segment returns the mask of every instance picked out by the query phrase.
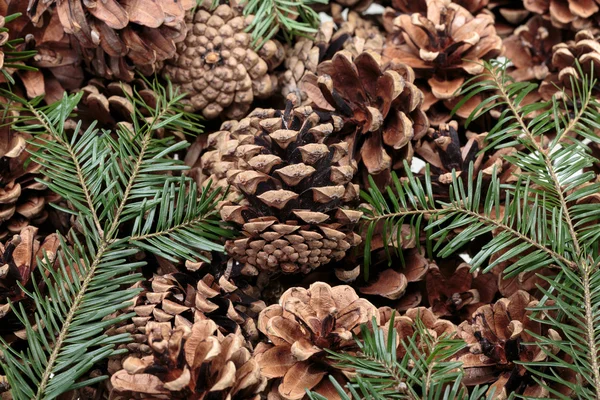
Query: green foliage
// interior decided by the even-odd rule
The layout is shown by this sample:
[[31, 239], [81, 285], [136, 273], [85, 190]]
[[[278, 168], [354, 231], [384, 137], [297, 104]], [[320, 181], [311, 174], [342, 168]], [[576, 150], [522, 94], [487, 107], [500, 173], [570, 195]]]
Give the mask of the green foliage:
[[314, 4], [328, 4], [328, 0], [248, 0], [244, 7], [244, 15], [255, 15], [252, 23], [248, 26], [247, 31], [252, 33], [252, 45], [259, 49], [281, 29], [281, 31], [286, 41], [290, 42], [295, 36], [311, 37], [318, 31], [319, 21], [319, 16], [310, 6]]
[[[17, 47], [19, 44], [23, 43], [24, 39], [13, 39], [7, 41], [2, 47], [2, 51], [4, 54], [4, 59], [0, 68], [0, 72], [9, 84], [14, 84], [15, 82], [8, 70], [8, 69], [31, 70], [36, 70], [35, 68], [24, 64], [21, 62], [35, 55], [36, 51], [32, 50], [18, 50]], [[7, 24], [23, 15], [20, 13], [16, 13], [4, 17], [4, 23]], [[4, 27], [0, 27], [0, 38], [3, 33], [8, 33], [9, 29], [3, 26]]]
[[60, 236], [59, 269], [48, 259], [39, 261], [41, 278], [34, 279], [33, 292], [27, 292], [37, 307], [33, 316], [21, 306], [12, 308], [26, 328], [28, 345], [26, 351], [14, 350], [4, 343], [2, 365], [11, 386], [13, 399], [54, 399], [62, 393], [93, 383], [107, 377], [99, 377], [77, 382], [98, 361], [119, 353], [114, 346], [131, 340], [128, 334], [109, 336], [102, 333], [109, 327], [130, 318], [131, 314], [113, 315], [128, 305], [137, 291], [128, 287], [142, 278], [136, 271], [145, 263], [131, 260], [140, 249], [172, 260], [194, 258], [203, 259], [205, 251], [224, 251], [219, 239], [228, 236], [228, 230], [219, 227], [219, 218], [215, 208], [219, 191], [204, 191], [198, 196], [195, 181], [185, 176], [174, 176], [187, 167], [169, 156], [187, 147], [187, 143], [155, 138], [158, 129], [198, 132], [199, 124], [181, 110], [181, 96], [170, 85], [165, 88], [155, 83], [153, 88], [158, 97], [156, 107], [149, 107], [137, 93], [130, 99], [134, 103], [133, 130], [123, 124], [114, 132], [98, 130], [94, 124], [85, 130], [79, 121], [74, 133], [67, 132], [65, 121], [72, 116], [82, 94], [65, 95], [61, 101], [46, 107], [37, 107], [38, 100], [32, 103], [5, 92], [15, 102], [22, 104], [23, 110], [18, 129], [32, 134], [37, 142], [43, 144], [33, 157], [42, 166], [48, 187], [68, 201], [69, 207], [56, 207], [76, 217], [79, 232], [72, 230], [66, 237]]
[[[399, 235], [402, 223], [408, 223], [417, 231], [424, 228], [436, 242], [433, 250], [443, 257], [448, 256], [476, 237], [493, 233], [492, 237], [471, 260], [473, 269], [482, 268], [486, 272], [501, 262], [512, 261], [505, 271], [507, 278], [548, 267], [556, 273], [543, 278], [550, 283], [534, 312], [535, 319], [560, 333], [562, 339], [538, 337], [536, 343], [548, 356], [548, 361], [526, 364], [540, 383], [558, 398], [566, 398], [550, 386], [551, 382], [568, 385], [580, 399], [599, 399], [600, 395], [600, 295], [597, 288], [600, 281], [600, 254], [598, 244], [600, 236], [600, 206], [594, 203], [578, 202], [590, 194], [600, 192], [600, 187], [590, 167], [598, 161], [591, 154], [586, 142], [600, 143], [600, 138], [595, 133], [600, 127], [599, 104], [592, 94], [596, 82], [580, 73], [581, 79], [572, 83], [573, 93], [563, 92], [565, 99], [529, 104], [523, 102], [526, 95], [536, 88], [533, 84], [512, 82], [506, 73], [503, 64], [487, 64], [484, 75], [466, 83], [463, 92], [464, 98], [457, 108], [476, 94], [484, 91], [494, 93], [479, 104], [470, 120], [497, 107], [502, 111], [497, 124], [487, 135], [488, 149], [511, 147], [518, 148], [506, 160], [520, 168], [520, 175], [515, 183], [501, 183], [496, 172], [487, 178], [481, 172], [475, 176], [471, 165], [465, 184], [453, 174], [449, 202], [433, 201], [432, 187], [427, 174], [424, 184], [409, 172], [406, 180], [394, 179], [394, 186], [382, 194], [374, 184], [363, 196], [371, 205], [366, 216], [367, 244], [371, 239], [376, 224], [383, 224], [386, 243]], [[568, 383], [564, 378], [566, 370], [577, 376], [577, 384]], [[555, 355], [551, 349], [559, 349], [572, 356], [573, 360]], [[500, 255], [491, 263], [487, 262], [492, 254]]]
[[[434, 337], [418, 318], [415, 324], [416, 330], [412, 337], [407, 338], [399, 344], [405, 351], [405, 355], [399, 360], [396, 351], [398, 345], [392, 317], [387, 333], [384, 328], [378, 327], [372, 330], [366, 325], [361, 326], [361, 339], [355, 339], [359, 349], [356, 355], [330, 352], [332, 360], [336, 361], [339, 367], [357, 372], [355, 378], [343, 388], [332, 376], [330, 378], [342, 400], [380, 399], [465, 400], [480, 400], [486, 398], [486, 388], [475, 387], [469, 395], [467, 388], [461, 383], [464, 376], [461, 362], [454, 360], [459, 352], [466, 348], [466, 343], [446, 335]], [[316, 393], [308, 393], [310, 400], [326, 400], [326, 398]], [[492, 392], [487, 398], [492, 399]], [[377, 326], [374, 320], [372, 326]]]

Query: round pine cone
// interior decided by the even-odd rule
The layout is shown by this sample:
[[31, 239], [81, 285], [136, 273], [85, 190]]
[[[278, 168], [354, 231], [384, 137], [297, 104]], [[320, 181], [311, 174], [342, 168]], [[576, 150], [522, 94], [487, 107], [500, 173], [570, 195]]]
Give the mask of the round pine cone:
[[167, 63], [162, 72], [190, 96], [187, 100], [189, 110], [201, 111], [205, 118], [212, 119], [221, 116], [233, 119], [239, 119], [247, 113], [254, 98], [264, 98], [270, 96], [277, 87], [276, 78], [268, 72], [280, 63], [283, 56], [283, 47], [279, 43], [272, 40], [267, 41], [258, 52], [252, 49], [251, 34], [245, 31], [254, 16], [243, 17], [240, 7], [223, 4], [209, 12], [210, 1], [205, 0], [193, 16], [186, 17], [189, 31], [185, 40], [177, 45], [177, 56]]
[[366, 182], [366, 175], [373, 175], [377, 182], [383, 185], [389, 182], [391, 170], [401, 168], [404, 159], [410, 162], [412, 155], [411, 140], [416, 140], [426, 133], [429, 125], [426, 115], [421, 109], [424, 94], [413, 84], [414, 76], [413, 70], [404, 64], [393, 62], [383, 63], [378, 55], [368, 52], [362, 53], [353, 60], [344, 51], [335, 55], [331, 61], [326, 61], [320, 64], [316, 75], [308, 72], [303, 79], [302, 86], [315, 107], [324, 115], [341, 119], [346, 140], [352, 143], [349, 148], [358, 150], [353, 156], [359, 161], [359, 167]]
[[223, 125], [229, 129], [215, 133], [212, 137], [222, 137], [226, 167], [216, 165], [213, 170], [226, 171], [227, 180], [243, 197], [240, 203], [221, 207], [221, 215], [223, 219], [240, 225], [245, 238], [227, 241], [226, 250], [243, 265], [242, 274], [256, 275], [261, 270], [272, 271], [279, 270], [288, 273], [300, 271], [306, 273], [333, 260], [340, 260], [349, 248], [360, 243], [360, 237], [351, 231], [363, 213], [342, 207], [353, 204], [358, 198], [358, 187], [350, 182], [356, 169], [355, 163], [348, 155], [348, 142], [324, 143], [324, 138], [332, 134], [335, 128], [333, 123], [323, 123], [310, 106], [294, 108], [290, 100], [285, 111], [257, 109], [239, 123], [234, 121]]
[[[423, 109], [427, 111], [432, 124], [436, 125], [440, 122], [448, 122], [454, 103], [455, 93], [466, 79], [483, 71], [482, 61], [491, 59], [501, 54], [503, 40], [496, 34], [493, 15], [481, 12], [475, 16], [461, 6], [449, 0], [416, 0], [425, 10], [411, 14], [401, 14], [394, 19], [390, 39], [384, 51], [384, 59], [397, 60], [413, 68], [425, 95]], [[469, 107], [464, 107], [457, 113], [461, 117], [467, 117], [470, 113]]]
[[267, 379], [281, 379], [278, 388], [278, 394], [286, 400], [296, 400], [304, 398], [306, 389], [323, 393], [336, 393], [331, 388], [331, 383], [324, 375], [340, 370], [328, 357], [325, 350], [338, 351], [346, 351], [356, 349], [353, 334], [360, 334], [360, 324], [369, 323], [375, 318], [379, 323], [379, 312], [375, 306], [368, 301], [358, 296], [350, 286], [343, 285], [332, 287], [324, 282], [315, 282], [307, 289], [296, 287], [289, 289], [282, 295], [278, 304], [269, 306], [259, 314], [258, 329], [266, 335], [272, 344], [261, 343], [254, 353], [261, 372]]

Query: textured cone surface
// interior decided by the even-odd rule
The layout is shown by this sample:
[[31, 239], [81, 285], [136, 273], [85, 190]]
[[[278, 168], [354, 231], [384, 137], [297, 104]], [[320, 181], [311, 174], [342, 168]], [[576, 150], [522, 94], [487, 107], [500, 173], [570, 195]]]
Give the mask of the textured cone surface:
[[325, 349], [336, 351], [351, 350], [356, 345], [352, 335], [359, 333], [361, 324], [369, 322], [374, 318], [379, 322], [379, 312], [370, 302], [359, 297], [351, 287], [343, 285], [332, 287], [322, 281], [311, 285], [308, 289], [296, 287], [289, 289], [282, 295], [278, 304], [267, 307], [259, 316], [258, 325], [260, 331], [268, 337], [272, 344], [261, 344], [261, 349], [255, 357], [264, 376], [270, 379], [277, 379], [279, 396], [287, 400], [304, 398], [305, 390], [317, 388], [323, 379], [327, 381], [326, 374], [336, 370], [335, 366], [329, 363]]
[[29, 2], [28, 13], [34, 24], [38, 24], [48, 14], [57, 15], [63, 31], [74, 38], [84, 61], [91, 72], [100, 77], [130, 81], [134, 79], [136, 68], [146, 76], [159, 70], [163, 61], [174, 56], [176, 51], [175, 44], [184, 39], [186, 32], [184, 18], [186, 11], [194, 7], [195, 2], [191, 0], [175, 1], [129, 0], [107, 0], [92, 2], [82, 0], [64, 1], [49, 0], [51, 1], [34, 0]]
[[230, 121], [223, 124], [223, 130], [210, 135], [209, 141], [218, 147], [207, 152], [201, 157], [207, 176], [214, 176], [217, 182], [226, 180], [243, 200], [221, 207], [221, 217], [240, 226], [245, 238], [227, 241], [226, 250], [243, 265], [242, 274], [255, 275], [260, 271], [306, 272], [335, 260], [340, 260], [349, 248], [360, 243], [360, 237], [351, 231], [363, 213], [344, 207], [353, 205], [358, 197], [358, 187], [351, 183], [355, 170], [355, 163], [348, 155], [348, 142], [323, 143], [323, 139], [335, 129], [332, 123], [321, 122], [318, 115], [309, 107], [294, 108], [290, 100], [285, 111], [257, 109], [240, 122]]
[[317, 33], [314, 38], [300, 38], [291, 46], [287, 47], [284, 61], [285, 71], [277, 76], [282, 93], [286, 97], [290, 92], [305, 100], [306, 96], [299, 87], [302, 79], [307, 72], [316, 73], [318, 64], [333, 57], [336, 52], [343, 51], [354, 57], [367, 50], [378, 54], [382, 54], [385, 37], [378, 27], [368, 20], [361, 18], [359, 14], [351, 11], [347, 14], [347, 19], [340, 24], [339, 28], [331, 21], [321, 24]]
[[359, 168], [366, 183], [366, 175], [378, 175], [375, 180], [387, 183], [391, 170], [401, 168], [404, 160], [410, 161], [412, 154], [411, 140], [416, 140], [428, 131], [428, 119], [422, 110], [423, 94], [414, 84], [414, 71], [405, 64], [390, 62], [383, 63], [378, 55], [366, 51], [353, 59], [343, 52], [335, 55], [331, 61], [326, 61], [320, 64], [316, 74], [309, 73], [304, 77], [302, 85], [314, 107], [331, 116], [332, 120], [341, 119], [343, 126], [342, 132], [355, 150], [353, 157], [359, 161]]
[[198, 400], [206, 398], [233, 399], [255, 399], [257, 394], [266, 388], [266, 378], [261, 376], [258, 364], [251, 356], [251, 348], [240, 333], [221, 334], [214, 321], [207, 319], [198, 321], [191, 326], [183, 325], [172, 328], [160, 323], [151, 322], [146, 327], [147, 342], [152, 354], [144, 357], [129, 357], [123, 363], [123, 368], [111, 376], [111, 385], [113, 389], [112, 399], [181, 399]]
[[[499, 55], [502, 48], [502, 40], [495, 31], [493, 15], [482, 12], [474, 15], [461, 6], [448, 0], [418, 0], [411, 6], [411, 13], [398, 15], [387, 27], [390, 34], [384, 54], [384, 59], [396, 60], [406, 64], [414, 69], [418, 80], [418, 84], [425, 94], [424, 109], [428, 111], [431, 123], [436, 125], [440, 122], [448, 122], [455, 97], [455, 93], [465, 81], [483, 71], [482, 61], [489, 60]], [[466, 106], [458, 112], [461, 117], [467, 117], [469, 113]]]
[[283, 47], [274, 41], [268, 40], [258, 52], [254, 51], [251, 41], [251, 33], [245, 31], [253, 16], [243, 16], [239, 6], [222, 4], [210, 12], [210, 1], [204, 1], [194, 15], [189, 14], [186, 18], [188, 34], [184, 41], [178, 43], [176, 57], [167, 63], [163, 71], [182, 91], [188, 94], [188, 106], [191, 110], [200, 111], [205, 118], [210, 119], [221, 117], [239, 119], [247, 113], [254, 98], [264, 98], [270, 96], [277, 87], [276, 78], [268, 72], [280, 63], [283, 56]]
[[595, 0], [527, 0], [522, 2], [526, 9], [533, 13], [542, 15], [544, 19], [548, 20], [556, 27], [575, 31], [597, 27], [600, 20], [600, 5]]

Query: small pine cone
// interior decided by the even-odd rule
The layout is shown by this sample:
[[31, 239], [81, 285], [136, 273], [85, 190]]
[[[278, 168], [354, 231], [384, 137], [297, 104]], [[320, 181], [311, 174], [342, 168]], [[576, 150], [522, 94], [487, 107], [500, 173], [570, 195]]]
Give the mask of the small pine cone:
[[595, 1], [565, 0], [524, 0], [523, 3], [526, 9], [532, 12], [543, 16], [543, 18], [550, 21], [555, 27], [575, 31], [597, 27], [600, 20], [600, 5]]
[[359, 169], [362, 173], [361, 178], [367, 183], [367, 175], [372, 175], [376, 182], [383, 186], [389, 182], [391, 170], [403, 168], [403, 160], [411, 161], [412, 153], [411, 140], [417, 140], [426, 133], [429, 125], [426, 115], [421, 109], [424, 94], [413, 84], [414, 76], [413, 70], [404, 64], [393, 62], [383, 63], [378, 55], [368, 52], [362, 53], [353, 59], [342, 51], [334, 56], [332, 60], [321, 63], [316, 74], [309, 73], [305, 75], [302, 85], [314, 107], [324, 114], [341, 119], [343, 126], [342, 132], [349, 133], [346, 138], [351, 144], [350, 148], [358, 150], [353, 156], [359, 161]]
[[[568, 92], [572, 91], [571, 82], [572, 77], [576, 79], [580, 78], [576, 63], [579, 62], [583, 73], [596, 79], [600, 76], [600, 31], [595, 30], [583, 30], [576, 33], [574, 40], [570, 40], [566, 42], [555, 45], [552, 50], [552, 69], [554, 73], [548, 75], [540, 87], [539, 91], [543, 99], [550, 99], [553, 94], [561, 95], [561, 89], [565, 89]], [[596, 96], [600, 93], [596, 88], [594, 91]], [[593, 76], [590, 75], [593, 68]]]
[[182, 325], [172, 328], [161, 323], [151, 322], [146, 326], [147, 343], [153, 354], [143, 357], [128, 357], [123, 363], [123, 368], [111, 376], [112, 398], [119, 399], [175, 399], [198, 400], [210, 398], [259, 400], [258, 394], [266, 388], [267, 380], [260, 373], [258, 363], [251, 356], [251, 347], [240, 333], [231, 333], [225, 336], [219, 331], [216, 323], [209, 319], [196, 321], [192, 326]]
[[511, 77], [519, 82], [528, 81], [542, 81], [550, 74], [553, 51], [552, 50], [554, 46], [562, 42], [565, 35], [564, 31], [552, 26], [550, 22], [545, 20], [540, 16], [534, 16], [523, 25], [514, 30], [514, 33], [503, 41], [505, 49], [503, 55], [509, 59], [513, 64], [508, 71]]
[[56, 258], [59, 242], [57, 235], [53, 234], [46, 237], [42, 243], [36, 238], [38, 228], [29, 225], [2, 246], [0, 242], [0, 322], [0, 335], [10, 341], [8, 335], [12, 335], [23, 326], [10, 310], [9, 301], [14, 305], [22, 301], [26, 301], [28, 297], [18, 284], [30, 289], [32, 272], [37, 268], [37, 259], [43, 259], [45, 253], [51, 263]]
[[[458, 4], [447, 0], [416, 0], [421, 6], [414, 5], [410, 7], [425, 10], [411, 14], [400, 14], [393, 21], [392, 31], [384, 53], [384, 59], [402, 62], [414, 69], [418, 79], [417, 84], [425, 94], [423, 109], [427, 111], [431, 124], [435, 125], [450, 120], [450, 112], [456, 101], [455, 93], [467, 79], [484, 71], [482, 61], [489, 60], [501, 54], [503, 40], [496, 34], [493, 15], [482, 12], [475, 16]], [[481, 99], [477, 98], [471, 102], [472, 107], [463, 107], [456, 113], [462, 118], [468, 117], [471, 110]]]
[[356, 350], [352, 334], [360, 334], [360, 324], [371, 322], [374, 317], [379, 322], [379, 313], [376, 307], [366, 300], [359, 297], [350, 286], [341, 285], [332, 287], [322, 282], [315, 282], [307, 289], [296, 287], [289, 289], [281, 296], [279, 304], [271, 305], [261, 312], [258, 321], [258, 327], [268, 338], [272, 344], [261, 343], [261, 347], [256, 350], [255, 357], [263, 376], [269, 379], [277, 379], [279, 396], [287, 400], [296, 400], [305, 398], [305, 389], [318, 392], [335, 393], [331, 388], [331, 384], [325, 374], [341, 370], [327, 356], [326, 350], [339, 351]]
[[43, 20], [43, 15], [48, 12], [59, 17], [58, 21], [62, 26], [62, 30], [73, 38], [88, 68], [94, 75], [105, 78], [132, 81], [135, 76], [134, 66], [143, 74], [149, 75], [160, 69], [163, 61], [174, 56], [176, 52], [176, 43], [184, 39], [186, 34], [186, 26], [184, 19], [186, 11], [194, 7], [195, 1], [190, 0], [161, 2], [150, 0], [129, 1], [125, 0], [104, 0], [100, 2], [91, 2], [83, 0], [60, 1], [52, 0], [47, 1], [31, 0], [26, 11], [35, 25]]
[[[211, 134], [211, 138], [219, 138], [224, 150], [219, 157], [226, 168], [213, 163], [213, 172], [225, 172], [228, 181], [243, 198], [242, 202], [221, 207], [221, 215], [224, 220], [238, 224], [246, 237], [226, 242], [226, 250], [243, 265], [242, 274], [255, 275], [260, 271], [307, 272], [331, 261], [343, 258], [349, 248], [360, 243], [360, 236], [351, 232], [363, 213], [343, 207], [352, 204], [358, 199], [358, 187], [351, 183], [356, 168], [355, 163], [348, 155], [348, 143], [342, 141], [326, 144], [322, 141], [336, 129], [334, 124], [321, 122], [318, 115], [309, 106], [294, 108], [290, 100], [285, 111], [257, 109], [242, 121], [223, 124], [230, 129]], [[206, 159], [213, 157], [207, 152]]]
[[314, 38], [299, 38], [293, 46], [287, 48], [284, 63], [286, 70], [277, 76], [284, 96], [292, 93], [306, 101], [306, 94], [301, 91], [299, 87], [302, 79], [307, 72], [317, 73], [317, 68], [319, 63], [330, 59], [337, 51], [344, 50], [354, 58], [364, 51], [370, 51], [378, 54], [382, 53], [385, 39], [383, 34], [377, 26], [370, 21], [362, 18], [356, 12], [350, 11], [346, 20], [341, 23], [339, 28], [335, 29], [335, 24], [330, 21], [320, 25], [319, 30]]
[[283, 57], [283, 47], [277, 41], [268, 40], [257, 53], [252, 47], [251, 34], [245, 31], [254, 16], [242, 16], [240, 7], [222, 4], [210, 12], [210, 1], [205, 0], [193, 15], [186, 16], [189, 32], [185, 40], [177, 45], [177, 56], [166, 64], [163, 71], [182, 91], [188, 94], [188, 109], [201, 112], [206, 119], [213, 119], [219, 116], [238, 120], [247, 113], [254, 98], [266, 98], [274, 92], [277, 86], [276, 78], [268, 72], [279, 64]]

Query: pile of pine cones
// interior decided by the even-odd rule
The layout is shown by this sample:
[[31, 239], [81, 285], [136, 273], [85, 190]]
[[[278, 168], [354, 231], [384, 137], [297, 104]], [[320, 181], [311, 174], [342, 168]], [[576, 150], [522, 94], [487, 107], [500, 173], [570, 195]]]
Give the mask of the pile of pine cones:
[[[475, 96], [452, 115], [461, 85], [483, 71], [482, 62], [504, 57], [509, 60], [508, 73], [517, 81], [537, 82], [540, 88], [525, 101], [548, 99], [579, 74], [576, 64], [600, 77], [600, 7], [594, 1], [558, 0], [495, 1], [481, 0], [390, 0], [383, 6], [370, 0], [332, 0], [314, 37], [297, 37], [290, 43], [272, 38], [256, 48], [247, 29], [254, 16], [244, 14], [244, 1], [146, 0], [0, 0], [0, 69], [9, 38], [22, 38], [19, 48], [38, 51], [32, 59], [24, 61], [38, 70], [6, 68], [0, 86], [13, 78], [12, 91], [27, 98], [42, 96], [49, 105], [67, 92], [83, 91], [80, 118], [110, 128], [129, 121], [132, 105], [125, 94], [134, 90], [153, 96], [138, 74], [157, 74], [187, 93], [185, 108], [204, 117], [207, 132], [199, 135], [185, 156], [188, 172], [202, 188], [208, 181], [230, 190], [218, 212], [240, 235], [225, 243], [226, 255], [214, 255], [211, 265], [190, 260], [179, 266], [156, 258], [130, 310], [135, 316], [107, 334], [132, 333], [134, 341], [124, 346], [130, 354], [98, 365], [91, 375], [110, 374], [110, 381], [81, 389], [80, 399], [306, 399], [305, 389], [312, 389], [329, 398], [338, 398], [327, 374], [344, 383], [350, 373], [327, 359], [325, 350], [356, 351], [353, 335], [374, 318], [380, 326], [388, 326], [392, 308], [400, 312], [394, 323], [401, 338], [412, 334], [417, 314], [433, 334], [449, 333], [468, 342], [468, 351], [460, 356], [468, 373], [467, 385], [490, 384], [500, 400], [514, 394], [539, 398], [549, 397], [548, 391], [534, 380], [518, 361], [539, 361], [546, 356], [523, 345], [539, 335], [560, 335], [531, 320], [526, 308], [538, 301], [544, 280], [533, 274], [504, 279], [505, 261], [488, 274], [472, 273], [462, 258], [427, 259], [417, 245], [418, 237], [401, 241], [404, 263], [394, 259], [389, 267], [382, 238], [372, 240], [371, 280], [363, 281], [360, 193], [372, 178], [381, 189], [391, 182], [392, 171], [403, 177], [406, 161], [418, 176], [424, 176], [418, 160], [430, 163], [435, 198], [446, 200], [453, 169], [459, 177], [472, 161], [475, 170], [489, 175], [496, 167], [505, 183], [515, 179], [514, 170], [502, 159], [516, 149], [480, 155], [486, 134], [494, 124], [492, 116], [464, 129], [464, 122], [486, 93]], [[49, 204], [64, 201], [39, 181], [41, 166], [28, 161], [35, 144], [28, 135], [9, 127], [10, 114], [0, 114], [0, 240], [0, 334], [9, 343], [23, 340], [26, 334], [7, 303], [28, 302], [22, 287], [30, 287], [38, 255], [57, 253], [59, 244], [52, 231], [68, 229], [72, 221]], [[19, 12], [24, 15], [5, 25], [4, 16]]]

